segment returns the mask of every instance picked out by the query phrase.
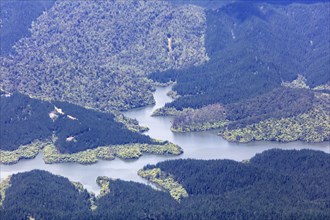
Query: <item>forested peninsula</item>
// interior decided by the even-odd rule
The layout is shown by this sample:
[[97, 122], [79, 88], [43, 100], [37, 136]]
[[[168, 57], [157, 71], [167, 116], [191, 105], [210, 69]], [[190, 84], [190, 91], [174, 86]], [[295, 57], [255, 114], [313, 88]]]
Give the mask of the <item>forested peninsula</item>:
[[81, 184], [71, 182], [66, 178], [54, 175], [44, 171], [37, 170], [13, 175], [0, 183], [1, 216], [8, 220], [29, 218], [42, 219], [248, 219], [263, 219], [271, 217], [273, 219], [329, 219], [328, 207], [330, 195], [330, 181], [328, 173], [330, 168], [329, 155], [323, 152], [308, 150], [278, 150], [274, 149], [258, 154], [249, 160], [242, 162], [237, 162], [229, 160], [172, 160], [146, 166], [138, 173], [153, 182], [158, 184], [163, 190], [159, 191], [143, 184], [100, 177], [96, 180], [101, 188], [101, 193], [97, 196], [85, 190]]
[[[1, 101], [0, 136], [0, 153], [1, 163], [14, 163], [21, 159], [29, 159], [34, 157], [41, 151], [43, 151], [45, 163], [64, 162], [94, 163], [99, 159], [114, 159], [116, 156], [125, 159], [135, 159], [139, 157], [144, 153], [167, 154], [173, 154], [177, 155], [182, 153], [182, 149], [178, 146], [166, 141], [155, 140], [131, 128], [132, 126], [136, 128], [136, 124], [132, 125], [128, 124], [131, 120], [123, 120], [124, 116], [120, 117], [110, 113], [104, 113], [65, 102], [52, 102], [35, 99], [19, 93], [15, 93], [11, 94], [2, 92], [0, 97]], [[125, 121], [126, 125], [121, 122]]]

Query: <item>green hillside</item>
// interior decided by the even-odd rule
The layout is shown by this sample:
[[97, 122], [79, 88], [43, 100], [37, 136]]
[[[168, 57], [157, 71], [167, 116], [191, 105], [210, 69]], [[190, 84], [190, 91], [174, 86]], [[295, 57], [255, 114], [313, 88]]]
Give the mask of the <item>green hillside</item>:
[[205, 38], [206, 51], [210, 58], [210, 61], [200, 66], [181, 70], [170, 70], [162, 72], [156, 72], [150, 75], [153, 80], [164, 82], [170, 80], [178, 82], [172, 89], [181, 97], [165, 106], [180, 109], [189, 107], [196, 108], [219, 102], [223, 104], [233, 103], [260, 95], [280, 86], [283, 81], [291, 81], [297, 78], [299, 73], [307, 79], [306, 83], [312, 88], [329, 82], [330, 57], [329, 52], [330, 45], [328, 37], [330, 33], [329, 28], [325, 25], [329, 20], [329, 4], [314, 4], [310, 5], [294, 4], [287, 6], [278, 6], [263, 4], [240, 4], [227, 5], [226, 7], [215, 10], [206, 11], [207, 28]]
[[0, 11], [0, 37], [1, 41], [0, 46], [0, 55], [4, 56], [14, 52], [12, 46], [18, 41], [22, 38], [30, 36], [29, 28], [30, 28], [33, 21], [37, 19], [42, 13], [48, 9], [54, 4], [55, 0], [2, 0], [0, 3], [1, 10]]
[[53, 6], [34, 21], [31, 28], [31, 36], [21, 39], [15, 46], [16, 55], [1, 58], [1, 88], [6, 91], [16, 91], [43, 99], [49, 99], [68, 102], [104, 111], [108, 111], [112, 109], [126, 109], [143, 106], [154, 102], [151, 92], [152, 90], [151, 84], [144, 76], [148, 73], [158, 70], [163, 70], [201, 64], [207, 59], [204, 46], [205, 15], [201, 7], [189, 5], [181, 5], [175, 6], [165, 1], [102, 1], [91, 0], [87, 1], [58, 1]]
[[[330, 57], [329, 28], [325, 25], [330, 19], [328, 12], [330, 5], [326, 3], [277, 5], [243, 3], [241, 2], [227, 5], [217, 10], [210, 10], [206, 11], [207, 25], [205, 43], [207, 53], [210, 57], [209, 61], [199, 66], [178, 70], [169, 70], [150, 74], [150, 78], [158, 82], [176, 81], [173, 87], [176, 98], [173, 102], [166, 104], [164, 108], [157, 111], [154, 115], [171, 114], [177, 115], [173, 122], [172, 130], [179, 132], [195, 131], [221, 128], [220, 135], [230, 141], [246, 142], [260, 140], [268, 140], [285, 142], [298, 140], [310, 142], [320, 142], [330, 140], [329, 110]], [[221, 105], [222, 110], [213, 107]]]
[[6, 164], [15, 163], [22, 159], [29, 159], [33, 158], [42, 150], [44, 159], [46, 163], [70, 162], [75, 162], [87, 164], [94, 163], [99, 159], [112, 160], [116, 157], [124, 159], [138, 159], [143, 153], [156, 154], [173, 154], [178, 155], [182, 153], [182, 149], [178, 146], [167, 141], [154, 140], [136, 130], [139, 126], [135, 124], [133, 130], [130, 120], [123, 122], [123, 118], [111, 113], [104, 113], [65, 102], [56, 101], [52, 102], [43, 101], [26, 96], [19, 93], [10, 94], [2, 92], [0, 99], [1, 103], [0, 132], [0, 162]]

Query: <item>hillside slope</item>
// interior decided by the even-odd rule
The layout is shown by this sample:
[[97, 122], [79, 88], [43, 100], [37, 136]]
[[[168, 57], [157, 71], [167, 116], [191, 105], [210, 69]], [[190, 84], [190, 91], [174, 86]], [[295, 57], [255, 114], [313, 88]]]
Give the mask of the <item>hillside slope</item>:
[[[287, 142], [299, 140], [310, 142], [320, 142], [329, 140], [330, 136], [329, 112], [330, 102], [329, 90], [330, 76], [330, 44], [329, 40], [330, 30], [325, 24], [329, 22], [329, 3], [305, 4], [273, 5], [261, 3], [255, 4], [241, 2], [227, 5], [216, 10], [207, 10], [207, 25], [205, 41], [206, 50], [210, 58], [208, 62], [199, 66], [178, 70], [169, 70], [150, 74], [150, 78], [160, 82], [175, 81], [173, 88], [176, 99], [172, 102], [166, 104], [164, 108], [157, 111], [154, 115], [171, 114], [177, 115], [173, 122], [172, 130], [179, 132], [195, 131], [221, 128], [220, 135], [230, 141], [246, 142], [258, 140], [266, 140]], [[220, 110], [213, 106], [221, 106]]]
[[1, 104], [0, 131], [0, 163], [15, 163], [22, 159], [28, 159], [33, 158], [42, 150], [44, 158], [46, 163], [66, 162], [91, 163], [95, 163], [100, 159], [111, 160], [117, 157], [124, 159], [138, 159], [143, 153], [164, 154], [182, 154], [182, 149], [178, 146], [166, 141], [155, 140], [138, 132], [139, 126], [135, 124], [133, 129], [130, 120], [123, 122], [123, 118], [111, 113], [104, 113], [65, 102], [56, 101], [52, 102], [35, 99], [29, 97], [18, 93], [10, 94], [2, 93], [0, 97]]
[[103, 1], [90, 0], [86, 1], [57, 1], [54, 6], [40, 16], [32, 25], [31, 36], [21, 39], [15, 46], [16, 55], [1, 58], [1, 88], [6, 91], [17, 91], [43, 99], [50, 99], [64, 101], [104, 111], [108, 111], [112, 109], [125, 109], [142, 106], [153, 103], [152, 90], [150, 83], [144, 77], [147, 73], [158, 70], [163, 70], [201, 64], [207, 59], [204, 46], [205, 15], [201, 7], [190, 5], [174, 6], [167, 2], [161, 1], [139, 1], [135, 0], [123, 1]]
[[330, 166], [329, 155], [322, 152], [307, 150], [297, 151], [293, 150], [285, 151], [276, 149], [267, 151], [257, 155], [245, 163], [226, 160], [172, 160], [159, 163], [155, 166], [150, 164], [143, 169], [147, 172], [152, 172], [156, 169], [160, 169], [161, 173], [149, 181], [160, 183], [161, 187], [171, 187], [169, 179], [179, 182], [188, 193], [188, 197], [181, 199], [180, 206], [171, 218], [188, 219], [286, 219], [290, 218], [299, 219], [325, 219], [329, 216], [327, 205], [329, 201], [330, 190], [328, 170]]
[[28, 144], [36, 140], [48, 140], [55, 136], [55, 144], [60, 152], [65, 153], [72, 153], [95, 148], [99, 146], [134, 143], [153, 143], [149, 137], [136, 132], [131, 131], [126, 128], [124, 124], [117, 122], [114, 115], [110, 113], [103, 113], [92, 110], [85, 109], [79, 106], [63, 102], [52, 102], [41, 101], [37, 99], [32, 99], [24, 95], [16, 93], [8, 97], [1, 95], [1, 120], [0, 133], [1, 137], [0, 150], [16, 150], [19, 146]]
[[153, 73], [150, 77], [154, 80], [164, 82], [170, 80], [178, 82], [172, 89], [181, 97], [165, 106], [180, 109], [189, 107], [196, 108], [219, 102], [223, 104], [233, 103], [260, 95], [270, 91], [276, 87], [280, 87], [282, 82], [295, 80], [299, 74], [305, 77], [307, 85], [312, 88], [329, 82], [330, 56], [329, 52], [330, 46], [329, 40], [330, 30], [325, 24], [329, 22], [330, 18], [328, 12], [330, 5], [326, 3], [312, 4], [294, 4], [286, 6], [277, 6], [265, 4], [235, 3], [216, 10], [209, 10], [206, 15], [207, 25], [205, 40], [206, 51], [210, 58], [210, 61], [200, 66], [181, 70], [171, 70]]
[[2, 56], [7, 55], [13, 52], [12, 46], [19, 40], [24, 37], [30, 36], [29, 28], [30, 28], [33, 21], [42, 14], [42, 12], [50, 8], [54, 4], [55, 0], [2, 0], [0, 3], [1, 10], [0, 11], [0, 37], [1, 41], [0, 46], [0, 55]]

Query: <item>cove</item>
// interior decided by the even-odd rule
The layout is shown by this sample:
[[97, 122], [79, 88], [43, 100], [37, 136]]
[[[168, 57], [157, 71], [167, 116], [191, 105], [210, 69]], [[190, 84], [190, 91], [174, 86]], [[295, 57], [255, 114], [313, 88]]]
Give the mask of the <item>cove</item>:
[[144, 155], [136, 160], [122, 160], [117, 158], [111, 161], [100, 161], [91, 165], [84, 165], [73, 163], [49, 164], [44, 164], [41, 153], [36, 158], [29, 160], [20, 160], [17, 164], [9, 165], [0, 165], [0, 174], [1, 180], [7, 176], [15, 173], [29, 171], [35, 169], [39, 169], [48, 171], [52, 173], [66, 177], [73, 181], [81, 182], [88, 190], [98, 193], [99, 189], [96, 183], [97, 176], [107, 176], [113, 178], [119, 178], [123, 180], [139, 182], [149, 184], [148, 182], [137, 175], [137, 171], [147, 164], [154, 164], [161, 161], [172, 159], [186, 158], [201, 159], [230, 159], [238, 161], [251, 158], [256, 154], [272, 148], [289, 149], [309, 149], [320, 150], [330, 154], [330, 147], [329, 142], [318, 144], [314, 144], [299, 142], [282, 143], [270, 142], [234, 143], [230, 143], [216, 135], [217, 131], [212, 131], [185, 133], [174, 133], [170, 131], [172, 117], [151, 117], [152, 112], [156, 109], [163, 106], [166, 102], [170, 102], [173, 100], [165, 94], [172, 89], [170, 87], [157, 87], [154, 96], [156, 103], [154, 106], [149, 106], [124, 112], [124, 114], [128, 117], [137, 119], [141, 125], [149, 127], [151, 129], [145, 133], [153, 138], [170, 141], [181, 146], [185, 152], [182, 155], [176, 156]]

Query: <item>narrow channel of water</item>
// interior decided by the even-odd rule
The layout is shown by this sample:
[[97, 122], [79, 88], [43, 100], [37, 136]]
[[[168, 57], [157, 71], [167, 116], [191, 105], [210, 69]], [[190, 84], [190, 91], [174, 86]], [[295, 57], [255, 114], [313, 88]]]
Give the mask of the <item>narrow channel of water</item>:
[[319, 150], [330, 153], [330, 147], [329, 142], [318, 144], [310, 144], [299, 142], [286, 143], [266, 142], [256, 142], [244, 144], [230, 143], [216, 135], [215, 131], [184, 133], [172, 133], [170, 129], [172, 117], [151, 117], [152, 112], [156, 109], [163, 106], [166, 102], [170, 102], [172, 99], [165, 94], [170, 91], [171, 87], [158, 87], [154, 94], [156, 105], [133, 110], [123, 113], [128, 117], [137, 119], [141, 124], [150, 128], [145, 134], [149, 135], [154, 138], [170, 141], [181, 146], [184, 150], [184, 154], [177, 156], [168, 156], [146, 155], [137, 160], [125, 161], [118, 158], [112, 161], [99, 161], [98, 163], [90, 165], [82, 165], [73, 163], [55, 164], [45, 164], [40, 153], [35, 159], [29, 160], [23, 160], [16, 164], [12, 165], [0, 165], [0, 175], [1, 179], [11, 174], [38, 169], [46, 170], [52, 173], [67, 177], [72, 181], [79, 181], [89, 190], [98, 193], [99, 189], [95, 181], [98, 176], [108, 176], [114, 178], [119, 178], [125, 180], [139, 182], [149, 184], [137, 175], [138, 170], [147, 164], [152, 164], [169, 159], [187, 158], [202, 159], [232, 159], [238, 161], [251, 158], [256, 154], [268, 149], [274, 148], [287, 149], [312, 149]]

